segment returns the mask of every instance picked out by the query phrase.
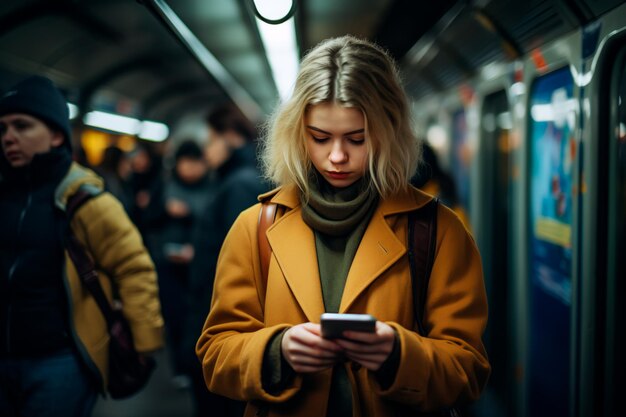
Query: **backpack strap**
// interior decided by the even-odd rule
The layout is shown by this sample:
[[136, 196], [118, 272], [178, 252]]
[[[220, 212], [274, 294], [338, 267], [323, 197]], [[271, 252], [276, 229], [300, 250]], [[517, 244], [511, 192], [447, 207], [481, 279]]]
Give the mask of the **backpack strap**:
[[438, 199], [434, 198], [424, 206], [409, 213], [408, 222], [408, 252], [413, 292], [414, 313], [419, 332], [423, 336], [427, 335], [423, 322], [425, 309], [427, 291], [435, 254], [437, 230], [437, 219]]
[[68, 220], [72, 219], [76, 211], [89, 199], [95, 195], [93, 193], [83, 188], [79, 188], [76, 193], [75, 193], [68, 198], [66, 206], [66, 216]]
[[271, 251], [271, 249], [266, 233], [268, 229], [273, 223], [275, 221], [277, 210], [277, 203], [262, 202], [261, 209], [259, 215], [258, 226], [257, 230], [259, 251], [262, 276], [264, 282], [267, 281]]
[[[83, 286], [91, 293], [100, 309], [110, 330], [115, 320], [113, 309], [109, 303], [99, 281], [93, 260], [88, 255], [85, 249], [76, 237], [71, 227], [69, 227], [68, 234], [66, 241], [66, 248]], [[91, 192], [82, 188], [68, 198], [66, 209], [66, 216], [69, 222], [77, 210], [85, 203], [95, 195]]]

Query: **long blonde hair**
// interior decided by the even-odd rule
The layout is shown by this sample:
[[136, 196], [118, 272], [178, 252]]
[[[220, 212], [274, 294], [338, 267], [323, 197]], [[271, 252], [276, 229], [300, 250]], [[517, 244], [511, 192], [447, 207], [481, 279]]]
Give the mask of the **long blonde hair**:
[[420, 157], [420, 148], [411, 127], [410, 111], [406, 94], [401, 84], [397, 68], [392, 58], [380, 47], [368, 41], [349, 36], [344, 36], [324, 41], [310, 51], [302, 61], [292, 97], [276, 111], [266, 126], [261, 158], [266, 177], [278, 185], [296, 184], [308, 198], [309, 193], [308, 176], [313, 168], [306, 147], [305, 115], [309, 106], [329, 102], [361, 110], [365, 116], [366, 142], [369, 152], [368, 177], [382, 198], [407, 189]]

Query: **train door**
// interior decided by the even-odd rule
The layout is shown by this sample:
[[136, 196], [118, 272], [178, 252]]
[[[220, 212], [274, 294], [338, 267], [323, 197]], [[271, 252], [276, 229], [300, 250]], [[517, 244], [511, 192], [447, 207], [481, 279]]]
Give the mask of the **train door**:
[[529, 267], [528, 288], [529, 300], [528, 415], [533, 417], [570, 415], [570, 378], [574, 377], [569, 370], [573, 352], [571, 348], [572, 281], [572, 266], [573, 190], [576, 161], [575, 116], [577, 102], [574, 98], [574, 82], [569, 68], [565, 67], [537, 78], [531, 88], [529, 99], [530, 116], [528, 129], [529, 157], [529, 233], [528, 261]]
[[500, 90], [485, 97], [481, 113], [481, 146], [483, 150], [483, 180], [481, 184], [485, 198], [483, 204], [483, 214], [488, 221], [484, 222], [484, 234], [482, 251], [484, 263], [485, 282], [489, 305], [489, 322], [484, 338], [492, 368], [492, 372], [489, 383], [491, 390], [500, 403], [494, 406], [501, 410], [506, 409], [509, 402], [508, 381], [510, 381], [508, 355], [509, 350], [508, 343], [512, 336], [508, 320], [510, 271], [509, 255], [510, 205], [511, 198], [510, 177], [510, 140], [512, 125], [509, 103], [505, 90]]
[[584, 89], [584, 101], [593, 111], [586, 115], [583, 126], [584, 150], [584, 177], [582, 222], [584, 238], [581, 247], [582, 271], [580, 293], [580, 326], [578, 341], [580, 347], [578, 377], [575, 396], [575, 417], [595, 416], [606, 417], [624, 414], [619, 388], [621, 376], [626, 372], [626, 361], [621, 351], [626, 341], [624, 334], [624, 324], [626, 320], [626, 305], [624, 301], [626, 269], [623, 257], [626, 252], [626, 30], [614, 30], [624, 26], [624, 5], [621, 11], [607, 16], [594, 27], [599, 33], [588, 31], [589, 37], [594, 36], [598, 41], [587, 50], [583, 69], [594, 75]]
[[608, 148], [608, 164], [600, 165], [608, 168], [607, 245], [607, 256], [606, 261], [607, 269], [605, 323], [606, 340], [605, 344], [604, 385], [604, 416], [613, 416], [623, 412], [622, 398], [616, 388], [626, 369], [626, 360], [622, 351], [626, 339], [624, 333], [626, 318], [626, 303], [623, 298], [626, 291], [624, 280], [626, 276], [626, 264], [622, 258], [626, 252], [626, 48], [622, 47], [613, 66], [610, 87], [605, 96], [609, 99], [608, 108], [610, 116], [608, 129], [605, 131], [608, 137], [606, 144]]

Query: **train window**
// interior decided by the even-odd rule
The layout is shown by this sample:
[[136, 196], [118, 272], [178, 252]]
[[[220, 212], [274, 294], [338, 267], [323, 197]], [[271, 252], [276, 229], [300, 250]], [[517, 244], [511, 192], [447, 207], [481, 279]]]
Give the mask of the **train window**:
[[572, 242], [571, 238], [574, 171], [576, 156], [576, 142], [574, 136], [575, 111], [577, 103], [573, 97], [573, 79], [568, 68], [564, 68], [538, 78], [534, 83], [530, 96], [530, 110], [529, 141], [530, 149], [529, 230], [529, 298], [530, 325], [529, 368], [529, 416], [569, 416], [570, 344], [570, 318], [572, 298]]

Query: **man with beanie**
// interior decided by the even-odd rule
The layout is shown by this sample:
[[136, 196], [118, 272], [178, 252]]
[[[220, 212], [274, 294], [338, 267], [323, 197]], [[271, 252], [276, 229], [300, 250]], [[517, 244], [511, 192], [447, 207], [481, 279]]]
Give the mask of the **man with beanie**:
[[[102, 179], [89, 170], [73, 162], [71, 156], [71, 141], [67, 102], [48, 78], [36, 76], [23, 80], [0, 97], [0, 303], [0, 416], [90, 416], [97, 394], [107, 392], [108, 333], [104, 319], [91, 294], [84, 288], [64, 246], [70, 228], [94, 262], [103, 287], [110, 296], [112, 286], [116, 288], [132, 330], [135, 346], [141, 352], [150, 352], [162, 346], [162, 325], [154, 267], [137, 231], [126, 215], [121, 205], [111, 194], [104, 192]], [[66, 213], [68, 200], [79, 190], [88, 192], [91, 197], [68, 219]]]

